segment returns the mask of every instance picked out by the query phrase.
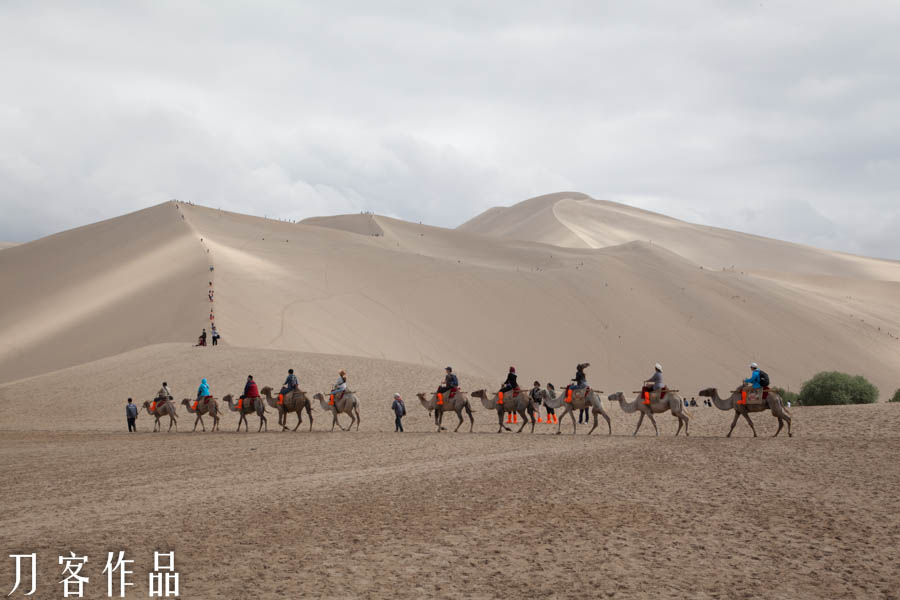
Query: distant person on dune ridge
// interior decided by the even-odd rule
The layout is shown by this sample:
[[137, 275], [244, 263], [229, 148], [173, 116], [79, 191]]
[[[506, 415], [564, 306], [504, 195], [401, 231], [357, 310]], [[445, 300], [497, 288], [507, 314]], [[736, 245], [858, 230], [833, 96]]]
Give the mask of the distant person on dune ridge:
[[406, 414], [406, 410], [405, 405], [399, 393], [394, 393], [391, 408], [394, 412], [395, 416], [395, 432], [403, 432], [402, 419]]
[[211, 326], [211, 330], [212, 346], [216, 346], [218, 345], [218, 341], [220, 337], [219, 333], [216, 327], [215, 323], [214, 322]]
[[127, 400], [126, 409], [126, 415], [128, 427], [128, 432], [136, 432], [136, 426], [135, 422], [138, 415], [138, 410], [137, 405], [133, 404], [133, 400], [129, 397]]

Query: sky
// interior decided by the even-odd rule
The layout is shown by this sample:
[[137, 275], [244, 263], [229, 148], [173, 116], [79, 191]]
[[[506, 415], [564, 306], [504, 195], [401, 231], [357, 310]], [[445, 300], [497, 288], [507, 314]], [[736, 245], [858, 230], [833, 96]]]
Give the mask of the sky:
[[599, 1], [575, 2], [265, 2], [54, 2], [3, 0], [0, 8], [0, 241], [25, 241], [176, 198], [243, 213], [290, 219], [366, 211], [452, 228], [492, 206], [507, 205], [541, 194], [570, 190], [637, 206], [686, 220], [860, 254], [900, 260], [900, 2]]

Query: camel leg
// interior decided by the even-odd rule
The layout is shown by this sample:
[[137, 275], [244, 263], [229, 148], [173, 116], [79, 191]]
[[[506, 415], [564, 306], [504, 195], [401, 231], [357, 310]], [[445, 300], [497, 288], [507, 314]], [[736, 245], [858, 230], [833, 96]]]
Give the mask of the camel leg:
[[638, 423], [634, 433], [633, 432], [633, 436], [636, 436], [642, 424], [642, 422], [644, 418], [645, 413], [641, 411]]
[[573, 426], [573, 435], [575, 435], [577, 431], [577, 427], [575, 418], [574, 413], [574, 409], [569, 411], [569, 414], [571, 418]]
[[675, 415], [678, 421], [678, 425], [675, 436], [676, 437], [678, 436], [682, 428], [682, 417], [677, 414]]
[[531, 429], [530, 433], [534, 434], [533, 433], [536, 422], [535, 413], [534, 409], [529, 409], [529, 414], [531, 422]]
[[599, 413], [591, 411], [593, 412], [593, 424], [590, 430], [589, 429], [588, 435], [589, 435], [597, 428], [598, 424], [598, 414]]
[[777, 437], [782, 429], [783, 427], [783, 420], [781, 417], [777, 417], [779, 425], [777, 430], [773, 437]]
[[648, 412], [647, 415], [654, 427], [657, 438], [659, 435], [657, 424], [653, 415], [652, 412]]
[[792, 438], [792, 433], [791, 429], [792, 423], [792, 418], [789, 416], [785, 415], [782, 415], [782, 418], [786, 420], [787, 424], [788, 436]]
[[467, 403], [465, 407], [467, 413], [470, 420], [470, 434], [473, 430], [474, 426], [474, 419], [473, 414], [471, 408], [468, 403]]
[[522, 423], [520, 427], [517, 431], [516, 433], [521, 433], [525, 427], [527, 423], [527, 417], [524, 408], [523, 409], [515, 411], [515, 414], [518, 414], [522, 419]]
[[503, 422], [503, 417], [505, 410], [501, 407], [497, 407], [498, 423], [498, 433], [502, 433], [504, 427]]
[[358, 408], [359, 407], [355, 405], [354, 410], [356, 417], [356, 430], [358, 433], [360, 422], [360, 416]]
[[[557, 430], [556, 434], [559, 435], [561, 434], [561, 421], [564, 421], [566, 414], [570, 413], [572, 409], [571, 408], [571, 404], [566, 403], [563, 408], [563, 412], [561, 416], [557, 416]], [[574, 416], [573, 421], [574, 423]]]
[[726, 437], [730, 438], [738, 420], [741, 414], [736, 411], [728, 433]]
[[199, 414], [198, 412], [195, 416], [195, 421], [194, 425], [192, 429], [192, 432], [195, 432], [196, 428], [197, 423], [198, 425], [199, 419]]
[[743, 415], [746, 420], [750, 426], [754, 437], [757, 437], [757, 432], [756, 434], [755, 428], [750, 418], [748, 413], [743, 413]]
[[175, 419], [173, 415], [170, 415], [170, 424], [168, 429], [167, 432], [171, 432], [172, 427], [175, 422]]
[[436, 425], [438, 434], [441, 430], [441, 412], [438, 408], [434, 412], [435, 425]]
[[[202, 414], [198, 413], [198, 418], [202, 428], [203, 433], [204, 432], [206, 431], [205, 426], [205, 424], [202, 418]], [[196, 422], [195, 425], [196, 427]]]
[[297, 430], [302, 422], [302, 409], [298, 410], [297, 409], [297, 413], [298, 421], [293, 430], [295, 433]]
[[610, 435], [610, 437], [612, 433], [611, 426], [611, 420], [609, 416], [605, 411], [601, 411], [601, 413], [600, 413], [606, 421], [608, 426], [608, 435]]
[[311, 408], [308, 404], [306, 408], [310, 424], [309, 430], [311, 433], [312, 429], [313, 423], [313, 418], [311, 414]]
[[458, 432], [458, 430], [463, 423], [462, 411], [461, 407], [456, 410], [456, 414], [458, 418], [458, 424], [456, 428], [454, 429], [454, 433]]
[[240, 430], [241, 424], [242, 423], [244, 419], [244, 415], [240, 413], [239, 418], [239, 424], [238, 422], [237, 432], [241, 431]]

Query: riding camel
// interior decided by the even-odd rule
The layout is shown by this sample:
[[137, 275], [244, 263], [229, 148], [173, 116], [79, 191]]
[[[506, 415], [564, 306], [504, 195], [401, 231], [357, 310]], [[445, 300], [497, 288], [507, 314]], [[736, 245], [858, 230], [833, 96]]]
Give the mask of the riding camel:
[[458, 418], [458, 424], [454, 431], [456, 433], [463, 422], [462, 411], [465, 410], [470, 420], [470, 434], [473, 430], [474, 424], [473, 411], [468, 397], [465, 392], [457, 392], [451, 398], [449, 393], [444, 395], [446, 396], [442, 404], [437, 404], [437, 394], [432, 392], [431, 399], [426, 399], [425, 393], [417, 393], [417, 396], [422, 404], [429, 412], [434, 412], [435, 424], [439, 433], [442, 429], [442, 422], [443, 414], [447, 412], [455, 412]]
[[186, 408], [189, 413], [196, 414], [196, 418], [192, 432], [196, 430], [196, 424], [200, 423], [205, 433], [205, 425], [202, 418], [203, 415], [208, 413], [213, 419], [212, 432], [219, 430], [220, 411], [217, 399], [211, 397], [208, 401], [202, 400], [194, 400], [185, 398], [181, 402]]
[[171, 431], [173, 424], [177, 432], [177, 421], [176, 408], [174, 402], [170, 400], [161, 400], [157, 399], [153, 401], [145, 401], [142, 406], [149, 414], [155, 417], [155, 422], [153, 432], [161, 431], [160, 418], [167, 415], [170, 419], [169, 427], [167, 431]]
[[267, 432], [267, 419], [265, 415], [265, 401], [260, 397], [239, 399], [236, 403], [231, 394], [227, 394], [222, 398], [232, 412], [239, 412], [240, 417], [237, 430], [239, 433], [242, 422], [245, 426], [245, 431], [249, 430], [247, 415], [251, 414], [255, 412], [260, 420], [260, 425], [258, 431], [262, 431], [264, 425]]
[[297, 430], [302, 422], [302, 412], [305, 408], [309, 417], [310, 426], [308, 431], [312, 431], [313, 422], [313, 418], [311, 414], [311, 401], [305, 392], [300, 390], [296, 390], [284, 395], [283, 403], [279, 404], [278, 398], [272, 396], [272, 387], [266, 386], [262, 388], [261, 392], [269, 405], [277, 410], [279, 414], [279, 423], [282, 427], [283, 431], [288, 429], [287, 424], [287, 417], [289, 413], [295, 412], [298, 418], [298, 422], [292, 431]]
[[607, 423], [610, 436], [611, 432], [611, 421], [609, 415], [603, 408], [599, 392], [591, 389], [583, 390], [573, 390], [571, 402], [566, 402], [565, 394], [557, 397], [555, 388], [552, 383], [548, 383], [546, 391], [542, 389], [543, 403], [550, 408], [557, 409], [564, 405], [564, 411], [557, 419], [557, 434], [561, 434], [561, 426], [560, 419], [564, 419], [566, 414], [570, 415], [573, 425], [573, 434], [576, 434], [576, 424], [574, 412], [590, 406], [593, 417], [593, 424], [587, 435], [589, 435], [598, 427], [598, 415], [602, 416]]
[[522, 423], [516, 433], [521, 433], [527, 424], [529, 414], [531, 421], [531, 433], [533, 433], [536, 421], [535, 414], [535, 404], [528, 391], [520, 391], [515, 395], [513, 391], [505, 392], [501, 404], [498, 391], [490, 396], [483, 388], [472, 393], [472, 396], [480, 399], [485, 409], [497, 411], [499, 428], [497, 433], [502, 433], [505, 428], [506, 432], [512, 430], [503, 423], [503, 414], [519, 414], [522, 418]]
[[730, 437], [740, 416], [745, 417], [753, 432], [753, 436], [757, 437], [754, 425], [750, 418], [749, 413], [771, 410], [772, 414], [778, 419], [778, 428], [773, 437], [778, 435], [782, 429], [786, 420], [788, 437], [792, 437], [791, 425], [792, 419], [786, 408], [780, 395], [773, 391], [768, 391], [764, 399], [754, 401], [753, 395], [748, 394], [748, 400], [746, 404], [737, 404], [741, 397], [741, 387], [734, 391], [729, 398], [720, 399], [716, 388], [708, 388], [699, 392], [699, 396], [709, 397], [714, 405], [719, 409], [725, 411], [734, 410], [735, 414], [728, 433], [726, 437]]
[[688, 436], [688, 426], [689, 418], [684, 410], [683, 399], [676, 391], [666, 390], [665, 396], [661, 400], [659, 391], [649, 393], [651, 404], [645, 405], [642, 393], [638, 393], [637, 398], [631, 402], [626, 402], [624, 392], [618, 392], [609, 396], [608, 399], [613, 402], [617, 401], [624, 412], [628, 414], [640, 411], [640, 417], [633, 436], [637, 435], [645, 415], [649, 418], [654, 427], [656, 436], [660, 436], [653, 414], [669, 411], [678, 419], [678, 428], [675, 435], [679, 435], [683, 424], [686, 436]]
[[[358, 432], [360, 419], [359, 412], [359, 401], [354, 392], [348, 390], [342, 393], [337, 394], [332, 405], [321, 393], [316, 393], [313, 398], [319, 400], [322, 409], [332, 413], [333, 417], [332, 432], [336, 424], [342, 431], [349, 431], [356, 422], [356, 429]], [[351, 419], [351, 423], [346, 429], [339, 423], [338, 416], [341, 413], [349, 415]]]

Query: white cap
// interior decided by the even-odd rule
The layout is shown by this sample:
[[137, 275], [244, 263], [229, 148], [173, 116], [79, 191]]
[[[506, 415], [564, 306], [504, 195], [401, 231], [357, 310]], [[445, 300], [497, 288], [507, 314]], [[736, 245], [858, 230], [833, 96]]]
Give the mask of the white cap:
[[394, 393], [393, 397], [395, 398], [393, 399], [400, 399], [401, 397], [399, 393]]
[[750, 363], [750, 368], [752, 369], [756, 369], [758, 368], [758, 364], [754, 362]]
[[658, 363], [655, 364], [655, 369], [660, 372], [662, 372], [663, 371], [662, 366]]

